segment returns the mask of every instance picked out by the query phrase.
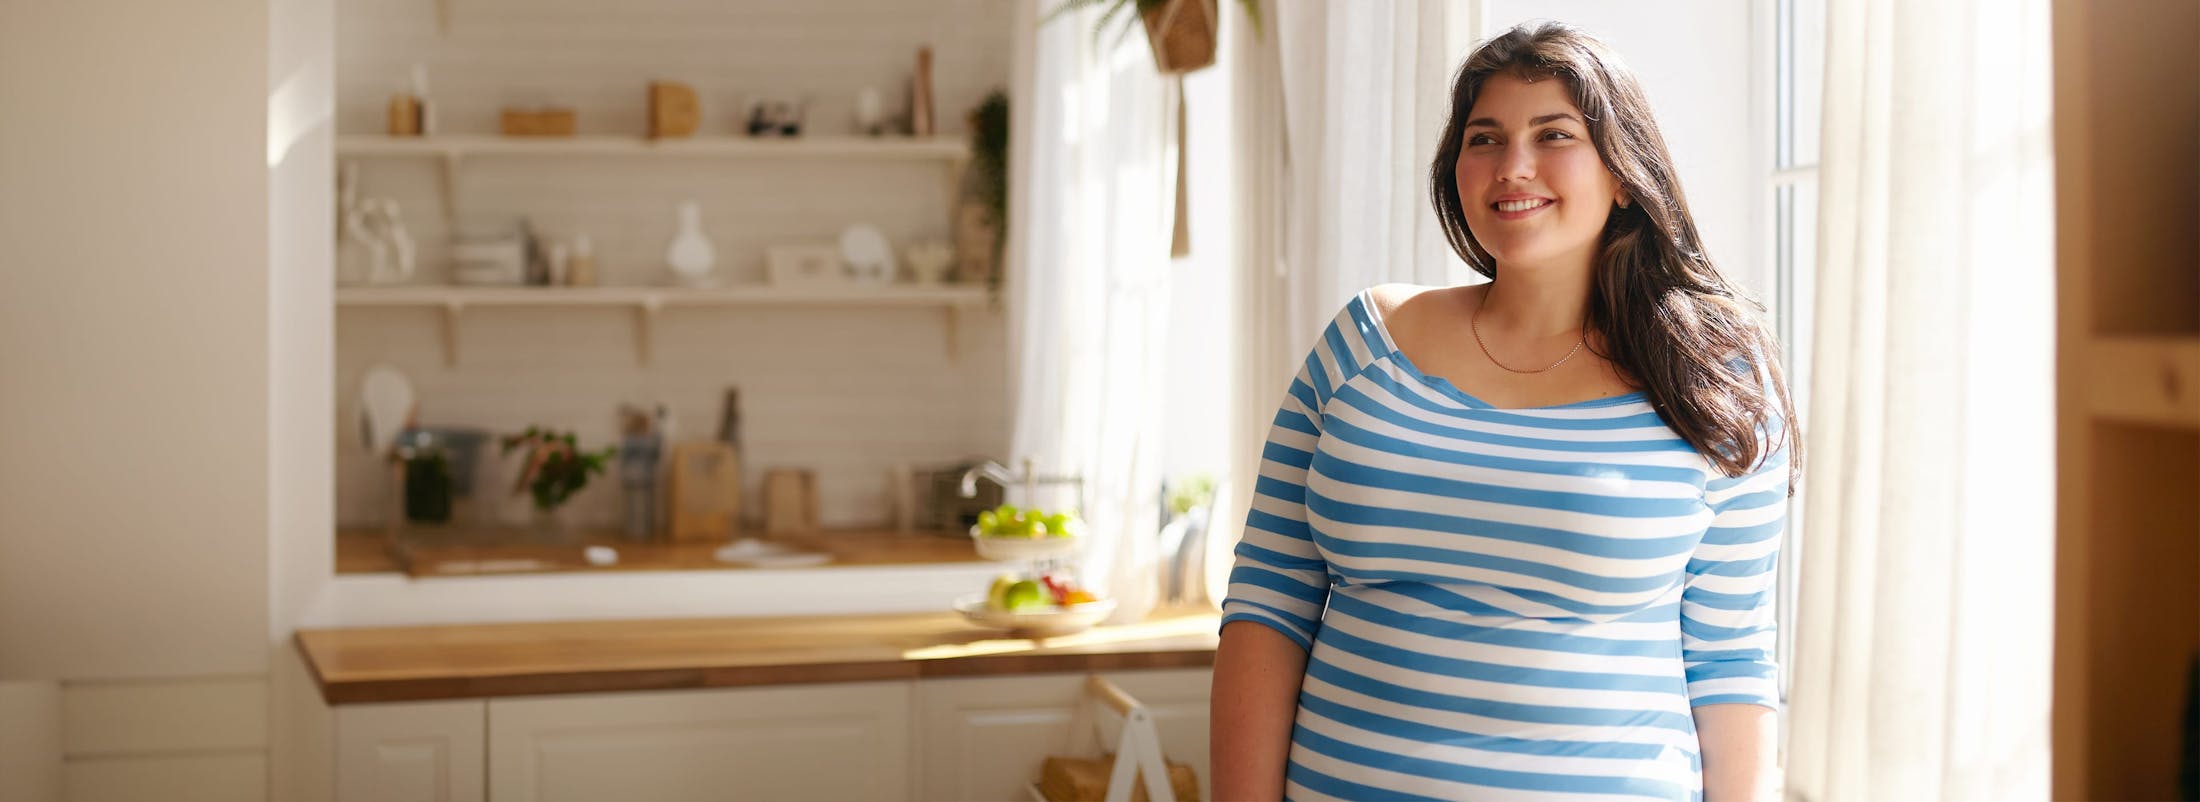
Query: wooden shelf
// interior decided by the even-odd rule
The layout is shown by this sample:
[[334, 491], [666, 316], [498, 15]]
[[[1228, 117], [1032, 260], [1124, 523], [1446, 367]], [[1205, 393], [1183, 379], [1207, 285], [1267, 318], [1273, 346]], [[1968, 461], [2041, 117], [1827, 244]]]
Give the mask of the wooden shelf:
[[2182, 336], [2095, 336], [2084, 346], [2082, 390], [2088, 412], [2101, 419], [2160, 426], [2186, 430], [2200, 430], [2200, 335]]
[[672, 156], [769, 159], [794, 158], [863, 158], [933, 160], [956, 163], [968, 157], [968, 144], [956, 137], [877, 137], [829, 136], [785, 138], [754, 138], [733, 136], [701, 137], [656, 140], [626, 136], [510, 137], [495, 135], [444, 135], [425, 137], [398, 137], [368, 134], [338, 135], [335, 146], [338, 157], [394, 156], [457, 158], [480, 156]]
[[646, 366], [650, 360], [651, 327], [658, 310], [673, 306], [933, 307], [944, 310], [948, 354], [957, 354], [961, 310], [989, 303], [987, 289], [975, 285], [927, 286], [849, 284], [812, 287], [737, 286], [708, 289], [668, 287], [516, 287], [414, 286], [340, 287], [335, 294], [337, 308], [440, 308], [443, 312], [443, 339], [446, 365], [457, 365], [457, 318], [468, 307], [545, 308], [626, 308], [634, 313], [637, 359]]

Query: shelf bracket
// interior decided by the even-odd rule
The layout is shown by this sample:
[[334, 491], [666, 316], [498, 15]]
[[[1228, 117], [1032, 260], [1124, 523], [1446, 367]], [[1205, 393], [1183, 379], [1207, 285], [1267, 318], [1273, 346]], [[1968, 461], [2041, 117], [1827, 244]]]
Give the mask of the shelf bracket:
[[458, 359], [458, 319], [464, 307], [463, 301], [451, 300], [443, 304], [441, 319], [441, 335], [446, 367], [456, 367]]
[[650, 366], [652, 358], [652, 344], [651, 333], [655, 316], [662, 306], [662, 297], [650, 295], [640, 299], [635, 308], [635, 340], [639, 365], [646, 368]]
[[462, 159], [461, 154], [456, 148], [444, 150], [439, 161], [441, 170], [438, 184], [441, 195], [442, 209], [447, 231], [456, 231], [457, 224], [455, 200], [457, 193], [457, 182]]
[[959, 328], [961, 313], [960, 307], [953, 305], [945, 306], [944, 330], [946, 353], [950, 363], [958, 361], [960, 353]]

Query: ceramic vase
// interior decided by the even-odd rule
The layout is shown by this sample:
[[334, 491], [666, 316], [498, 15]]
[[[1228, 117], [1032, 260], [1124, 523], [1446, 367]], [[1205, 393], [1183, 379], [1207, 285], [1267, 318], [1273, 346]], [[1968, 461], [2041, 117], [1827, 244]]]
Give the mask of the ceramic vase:
[[696, 288], [712, 285], [712, 269], [715, 263], [715, 250], [703, 231], [699, 207], [694, 201], [684, 201], [679, 205], [676, 233], [667, 251], [667, 263], [682, 283]]

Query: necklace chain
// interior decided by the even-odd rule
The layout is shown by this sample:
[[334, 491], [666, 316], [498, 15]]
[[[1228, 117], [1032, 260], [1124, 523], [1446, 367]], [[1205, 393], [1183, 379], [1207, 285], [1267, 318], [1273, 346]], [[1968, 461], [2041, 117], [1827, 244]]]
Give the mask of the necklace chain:
[[1501, 368], [1513, 373], [1526, 374], [1542, 373], [1555, 368], [1569, 360], [1580, 351], [1585, 344], [1585, 324], [1580, 341], [1565, 356], [1541, 369], [1525, 370], [1513, 368], [1498, 360], [1489, 350], [1480, 336], [1477, 323], [1481, 303], [1478, 299], [1474, 310], [1470, 315], [1470, 329], [1478, 346], [1491, 362]]

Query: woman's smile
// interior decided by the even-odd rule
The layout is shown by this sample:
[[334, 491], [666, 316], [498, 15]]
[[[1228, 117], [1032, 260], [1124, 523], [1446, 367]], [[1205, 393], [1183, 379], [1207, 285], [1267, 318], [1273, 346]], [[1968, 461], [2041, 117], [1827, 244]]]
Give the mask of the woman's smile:
[[1491, 208], [1496, 211], [1498, 221], [1511, 221], [1525, 219], [1549, 209], [1558, 202], [1554, 199], [1536, 196], [1521, 196], [1513, 195], [1491, 204]]

